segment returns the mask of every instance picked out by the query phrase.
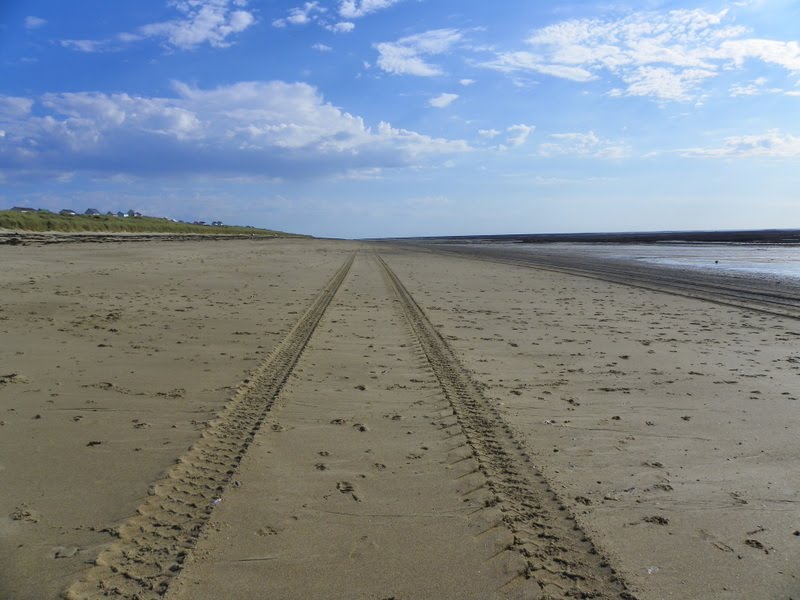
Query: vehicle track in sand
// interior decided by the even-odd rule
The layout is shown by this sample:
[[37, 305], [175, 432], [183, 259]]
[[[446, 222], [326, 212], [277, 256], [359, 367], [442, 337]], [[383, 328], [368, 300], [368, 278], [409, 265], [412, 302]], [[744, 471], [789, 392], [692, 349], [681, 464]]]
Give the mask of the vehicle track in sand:
[[535, 580], [542, 592], [542, 598], [616, 598], [632, 600], [634, 596], [589, 539], [535, 466], [497, 410], [484, 396], [479, 385], [471, 378], [450, 346], [439, 333], [399, 279], [377, 253], [375, 257], [389, 288], [393, 291], [413, 338], [418, 342], [420, 351], [426, 358], [454, 412], [456, 422], [442, 422], [441, 428], [459, 427], [467, 440], [492, 496], [490, 502], [498, 506], [503, 514], [503, 523], [513, 534], [512, 547], [524, 557], [527, 566], [522, 576]]
[[671, 269], [652, 265], [637, 268], [632, 265], [618, 265], [611, 261], [593, 260], [578, 261], [571, 256], [559, 257], [552, 254], [537, 256], [530, 254], [523, 255], [515, 251], [498, 251], [481, 248], [443, 248], [419, 245], [413, 247], [441, 254], [490, 262], [567, 274], [659, 292], [796, 319], [800, 319], [800, 297], [787, 286], [787, 290], [765, 289], [757, 284], [731, 281], [718, 276], [697, 275], [686, 270]]
[[165, 477], [154, 485], [134, 516], [121, 525], [113, 534], [118, 538], [100, 554], [91, 568], [65, 592], [64, 597], [71, 600], [90, 600], [112, 597], [142, 600], [162, 597], [174, 577], [181, 571], [189, 551], [194, 547], [199, 535], [275, 400], [285, 384], [319, 322], [345, 278], [354, 260], [354, 254], [345, 262], [286, 336], [214, 420], [210, 422], [199, 441], [183, 455]]

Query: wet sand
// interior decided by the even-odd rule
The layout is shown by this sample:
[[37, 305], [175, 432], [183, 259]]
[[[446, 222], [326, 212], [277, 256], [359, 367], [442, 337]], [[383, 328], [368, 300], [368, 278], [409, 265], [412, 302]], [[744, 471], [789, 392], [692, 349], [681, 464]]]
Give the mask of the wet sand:
[[53, 599], [112, 539], [115, 528], [135, 512], [151, 485], [197, 440], [205, 426], [281, 338], [341, 262], [345, 245], [272, 240], [261, 242], [213, 242], [114, 243], [0, 247], [0, 477], [0, 599]]
[[641, 598], [796, 598], [800, 592], [798, 577], [800, 476], [790, 467], [800, 456], [794, 440], [799, 432], [796, 416], [800, 395], [800, 320], [550, 271], [454, 258], [420, 260], [414, 251], [394, 251], [390, 261], [420, 303], [501, 409], [505, 419], [533, 451], [538, 466]]
[[[332, 598], [559, 597], [595, 590], [599, 597], [798, 598], [800, 541], [797, 429], [800, 323], [795, 319], [571, 275], [385, 246], [301, 240], [257, 242], [152, 242], [0, 247], [0, 336], [0, 598], [54, 598], [69, 588], [74, 597], [106, 597], [125, 543], [137, 545], [140, 559], [124, 563], [146, 586], [166, 582], [141, 596], [187, 598], [279, 596]], [[301, 343], [284, 382], [277, 381], [264, 417], [224, 454], [221, 480], [208, 501], [174, 477], [175, 463], [225, 422], [223, 407], [259, 397], [279, 346], [296, 337]], [[158, 534], [165, 522], [175, 526], [181, 513], [201, 524], [171, 534], [169, 545], [142, 544], [141, 533]], [[331, 295], [306, 341], [294, 329], [327, 288]], [[373, 254], [377, 250], [410, 295], [405, 305]], [[408, 317], [415, 301], [442, 343]], [[330, 279], [359, 250], [337, 289]], [[165, 514], [149, 512], [155, 501]]]

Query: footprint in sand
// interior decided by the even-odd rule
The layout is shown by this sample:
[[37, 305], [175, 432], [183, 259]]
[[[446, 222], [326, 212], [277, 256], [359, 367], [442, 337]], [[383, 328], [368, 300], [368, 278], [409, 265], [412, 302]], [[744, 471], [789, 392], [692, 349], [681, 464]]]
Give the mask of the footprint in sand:
[[346, 481], [342, 482], [338, 482], [336, 485], [337, 489], [343, 494], [350, 494], [354, 501], [359, 502], [362, 500], [355, 494], [353, 484], [349, 482]]

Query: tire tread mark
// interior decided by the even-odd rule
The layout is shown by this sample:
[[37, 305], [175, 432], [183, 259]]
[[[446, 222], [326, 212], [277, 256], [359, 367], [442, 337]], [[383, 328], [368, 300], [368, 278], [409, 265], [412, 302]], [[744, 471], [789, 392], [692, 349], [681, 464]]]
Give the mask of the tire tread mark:
[[[666, 273], [660, 274], [655, 272], [643, 274], [609, 266], [592, 265], [584, 267], [568, 266], [537, 257], [521, 259], [478, 254], [473, 252], [437, 248], [425, 250], [430, 252], [493, 263], [542, 270], [576, 276], [699, 300], [727, 306], [796, 319], [800, 319], [800, 300], [797, 296], [730, 286], [720, 284], [706, 285], [679, 279], [678, 276], [670, 276]], [[414, 250], [421, 250], [418, 246]]]
[[513, 534], [512, 550], [519, 552], [526, 564], [524, 576], [536, 583], [546, 598], [613, 598], [629, 600], [635, 599], [624, 582], [601, 555], [538, 470], [534, 467], [497, 410], [486, 400], [479, 385], [469, 375], [452, 349], [383, 258], [376, 254], [376, 259], [414, 335], [457, 419], [492, 495], [486, 506], [500, 506], [504, 526]]
[[201, 437], [151, 489], [150, 494], [137, 509], [137, 513], [121, 525], [115, 533], [117, 539], [101, 552], [92, 567], [63, 594], [69, 600], [95, 600], [101, 598], [123, 598], [142, 600], [161, 598], [166, 592], [173, 577], [179, 573], [254, 437], [289, 377], [316, 327], [348, 273], [356, 254], [349, 257], [287, 334], [202, 433]]

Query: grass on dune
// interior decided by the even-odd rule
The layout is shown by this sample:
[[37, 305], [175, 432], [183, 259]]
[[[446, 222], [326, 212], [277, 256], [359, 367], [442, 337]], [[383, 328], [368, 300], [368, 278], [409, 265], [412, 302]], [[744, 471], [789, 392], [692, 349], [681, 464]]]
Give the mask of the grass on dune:
[[166, 219], [150, 217], [132, 217], [122, 218], [108, 215], [92, 216], [81, 215], [69, 216], [46, 212], [19, 212], [6, 210], [0, 212], [0, 229], [30, 232], [77, 232], [120, 233], [225, 234], [272, 237], [306, 237], [272, 230], [229, 225], [215, 226], [196, 225], [187, 223], [177, 223]]

